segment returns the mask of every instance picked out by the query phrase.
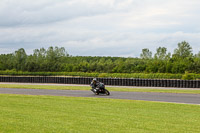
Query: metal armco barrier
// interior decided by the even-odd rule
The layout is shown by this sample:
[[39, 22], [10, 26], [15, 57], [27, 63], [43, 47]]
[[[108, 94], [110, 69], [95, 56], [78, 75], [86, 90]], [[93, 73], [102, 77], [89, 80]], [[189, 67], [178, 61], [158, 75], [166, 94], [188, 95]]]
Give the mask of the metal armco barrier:
[[[123, 86], [132, 86], [151, 87], [169, 87], [188, 88], [200, 88], [200, 80], [181, 80], [155, 79], [135, 79], [131, 78], [127, 79], [123, 78], [97, 78], [98, 81], [102, 82], [106, 85]], [[0, 82], [9, 82], [28, 83], [49, 83], [68, 84], [85, 84], [89, 85], [91, 82], [93, 78], [81, 77], [57, 77], [39, 76], [30, 77], [26, 76], [0, 76]]]

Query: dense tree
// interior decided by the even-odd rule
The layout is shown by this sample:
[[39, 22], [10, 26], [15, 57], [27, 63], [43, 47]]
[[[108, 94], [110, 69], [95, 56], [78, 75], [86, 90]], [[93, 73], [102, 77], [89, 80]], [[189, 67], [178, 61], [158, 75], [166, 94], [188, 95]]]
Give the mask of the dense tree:
[[194, 65], [193, 72], [200, 73], [200, 50], [199, 53], [195, 55], [194, 60]]
[[195, 57], [200, 59], [200, 50], [199, 53], [195, 55]]
[[152, 52], [147, 48], [143, 49], [142, 48], [142, 53], [140, 55], [141, 58], [144, 59], [151, 59], [152, 57]]
[[192, 57], [193, 53], [192, 55], [192, 48], [189, 44], [188, 42], [184, 41], [180, 43], [178, 43], [178, 49], [177, 47], [174, 51], [173, 57], [177, 58], [181, 58]]
[[160, 47], [156, 49], [156, 54], [154, 56], [155, 59], [164, 60], [169, 59], [171, 54], [169, 53], [167, 53], [167, 48], [163, 47]]
[[5, 55], [7, 54], [4, 54], [0, 55], [0, 70], [13, 69], [14, 65], [14, 55], [13, 54], [9, 54]]
[[14, 66], [16, 70], [25, 70], [25, 66], [27, 57], [25, 50], [22, 48], [18, 49], [20, 50], [15, 51], [14, 56]]
[[179, 73], [190, 72], [194, 72], [193, 70], [195, 66], [193, 65], [195, 65], [194, 56], [193, 58], [192, 48], [188, 42], [184, 41], [180, 43], [178, 43], [178, 48], [175, 49], [173, 54], [171, 60], [170, 60], [173, 64], [171, 69], [172, 73]]
[[51, 72], [49, 71], [58, 72], [62, 71], [67, 72], [89, 72], [112, 73], [138, 73], [142, 72], [153, 73], [183, 73], [187, 72], [200, 73], [200, 53], [193, 55], [192, 51], [192, 47], [185, 41], [178, 44], [178, 47], [174, 51], [173, 55], [167, 52], [167, 48], [163, 47], [157, 48], [153, 59], [152, 56], [152, 52], [148, 49], [143, 49], [141, 54], [141, 58], [134, 58], [112, 57], [93, 57], [89, 56], [85, 57], [81, 56], [71, 56], [67, 53], [63, 47], [59, 48], [60, 47], [50, 47], [47, 49], [43, 48], [35, 49], [31, 55], [27, 55], [24, 49], [22, 48], [18, 50], [11, 54], [0, 54], [0, 70], [15, 70], [20, 71], [39, 72], [43, 71], [44, 72]]

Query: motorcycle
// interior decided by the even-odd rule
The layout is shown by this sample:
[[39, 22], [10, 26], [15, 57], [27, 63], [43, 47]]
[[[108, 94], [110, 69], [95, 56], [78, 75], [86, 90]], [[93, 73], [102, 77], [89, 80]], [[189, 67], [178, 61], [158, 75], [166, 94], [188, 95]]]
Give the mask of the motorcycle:
[[96, 95], [103, 94], [110, 95], [110, 93], [106, 88], [105, 90], [105, 85], [103, 83], [99, 83], [99, 84], [95, 89], [91, 89], [92, 92]]

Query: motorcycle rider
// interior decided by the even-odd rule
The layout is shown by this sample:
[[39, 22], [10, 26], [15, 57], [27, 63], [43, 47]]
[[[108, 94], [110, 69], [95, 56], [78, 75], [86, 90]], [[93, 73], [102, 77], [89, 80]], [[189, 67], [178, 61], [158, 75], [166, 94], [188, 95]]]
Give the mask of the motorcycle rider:
[[98, 79], [94, 78], [93, 79], [90, 85], [92, 87], [91, 91], [96, 92], [97, 87], [99, 86], [100, 82], [96, 80]]
[[104, 83], [102, 83], [96, 80], [98, 79], [94, 78], [91, 83], [90, 86], [92, 87], [91, 91], [92, 91], [97, 95], [99, 95], [99, 93], [103, 94], [110, 95], [110, 92], [109, 91], [105, 89], [105, 87]]

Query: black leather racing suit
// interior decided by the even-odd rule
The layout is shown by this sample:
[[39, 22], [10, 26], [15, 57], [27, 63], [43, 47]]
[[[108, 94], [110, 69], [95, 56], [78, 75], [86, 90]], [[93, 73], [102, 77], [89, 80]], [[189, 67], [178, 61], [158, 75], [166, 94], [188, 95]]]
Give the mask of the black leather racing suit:
[[97, 83], [91, 82], [90, 86], [93, 88], [91, 90], [94, 92], [99, 85], [101, 83], [98, 81], [95, 82]]

